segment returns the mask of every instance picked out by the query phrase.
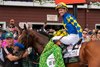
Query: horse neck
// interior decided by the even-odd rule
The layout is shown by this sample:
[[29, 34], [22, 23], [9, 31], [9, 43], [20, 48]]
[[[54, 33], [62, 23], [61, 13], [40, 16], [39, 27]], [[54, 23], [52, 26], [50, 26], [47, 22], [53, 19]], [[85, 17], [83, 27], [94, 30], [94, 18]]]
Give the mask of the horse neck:
[[36, 43], [35, 41], [37, 51], [41, 54], [45, 46], [48, 42], [49, 41], [48, 37], [45, 36], [35, 31], [34, 30], [34, 34], [36, 37]]
[[82, 46], [80, 52], [80, 58], [82, 62], [87, 63], [88, 62], [89, 63], [95, 61], [100, 62], [100, 58], [99, 60], [100, 56], [100, 50], [99, 52], [100, 48], [100, 41], [90, 41], [90, 42], [82, 44]]
[[37, 37], [37, 41], [40, 45], [45, 46], [47, 43], [49, 39], [49, 38], [35, 31], [35, 36], [37, 36], [36, 39]]
[[99, 64], [100, 60], [100, 50], [99, 52], [100, 48], [100, 41], [90, 41], [90, 42], [86, 44], [85, 51], [85, 60], [89, 61], [88, 62], [88, 67], [100, 67], [100, 62]]

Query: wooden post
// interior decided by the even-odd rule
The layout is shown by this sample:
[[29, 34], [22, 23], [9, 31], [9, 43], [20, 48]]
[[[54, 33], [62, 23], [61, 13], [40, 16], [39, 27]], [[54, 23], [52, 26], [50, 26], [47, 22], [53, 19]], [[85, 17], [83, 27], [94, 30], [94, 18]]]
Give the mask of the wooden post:
[[77, 12], [78, 8], [77, 10], [77, 4], [74, 4], [73, 7], [73, 13], [77, 20]]

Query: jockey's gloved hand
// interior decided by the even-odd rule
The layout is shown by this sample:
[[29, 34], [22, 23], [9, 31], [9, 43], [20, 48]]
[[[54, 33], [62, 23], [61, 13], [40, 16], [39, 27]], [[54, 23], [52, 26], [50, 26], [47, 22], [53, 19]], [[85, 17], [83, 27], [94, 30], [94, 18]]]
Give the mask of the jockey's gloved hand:
[[58, 40], [54, 40], [52, 41], [56, 44]]
[[29, 55], [32, 51], [32, 47], [28, 47], [27, 50], [27, 51]]

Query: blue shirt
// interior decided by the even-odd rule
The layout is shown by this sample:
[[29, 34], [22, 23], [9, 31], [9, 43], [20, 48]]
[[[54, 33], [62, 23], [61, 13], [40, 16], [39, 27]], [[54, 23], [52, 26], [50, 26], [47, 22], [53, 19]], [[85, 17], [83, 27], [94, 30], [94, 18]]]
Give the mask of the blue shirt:
[[67, 30], [65, 30], [69, 33], [67, 34], [79, 34], [79, 37], [82, 37], [82, 30], [80, 26], [77, 22], [74, 16], [68, 13], [65, 13], [62, 18], [63, 18], [63, 23], [64, 23]]

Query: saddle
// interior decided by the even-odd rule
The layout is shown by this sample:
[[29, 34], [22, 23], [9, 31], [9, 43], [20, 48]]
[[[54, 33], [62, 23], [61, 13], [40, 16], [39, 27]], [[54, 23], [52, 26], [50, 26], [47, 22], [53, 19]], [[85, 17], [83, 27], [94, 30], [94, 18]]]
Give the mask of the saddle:
[[72, 63], [79, 62], [79, 45], [81, 44], [82, 40], [81, 38], [74, 46], [67, 45], [63, 44], [58, 46], [62, 49], [62, 55], [65, 63]]

